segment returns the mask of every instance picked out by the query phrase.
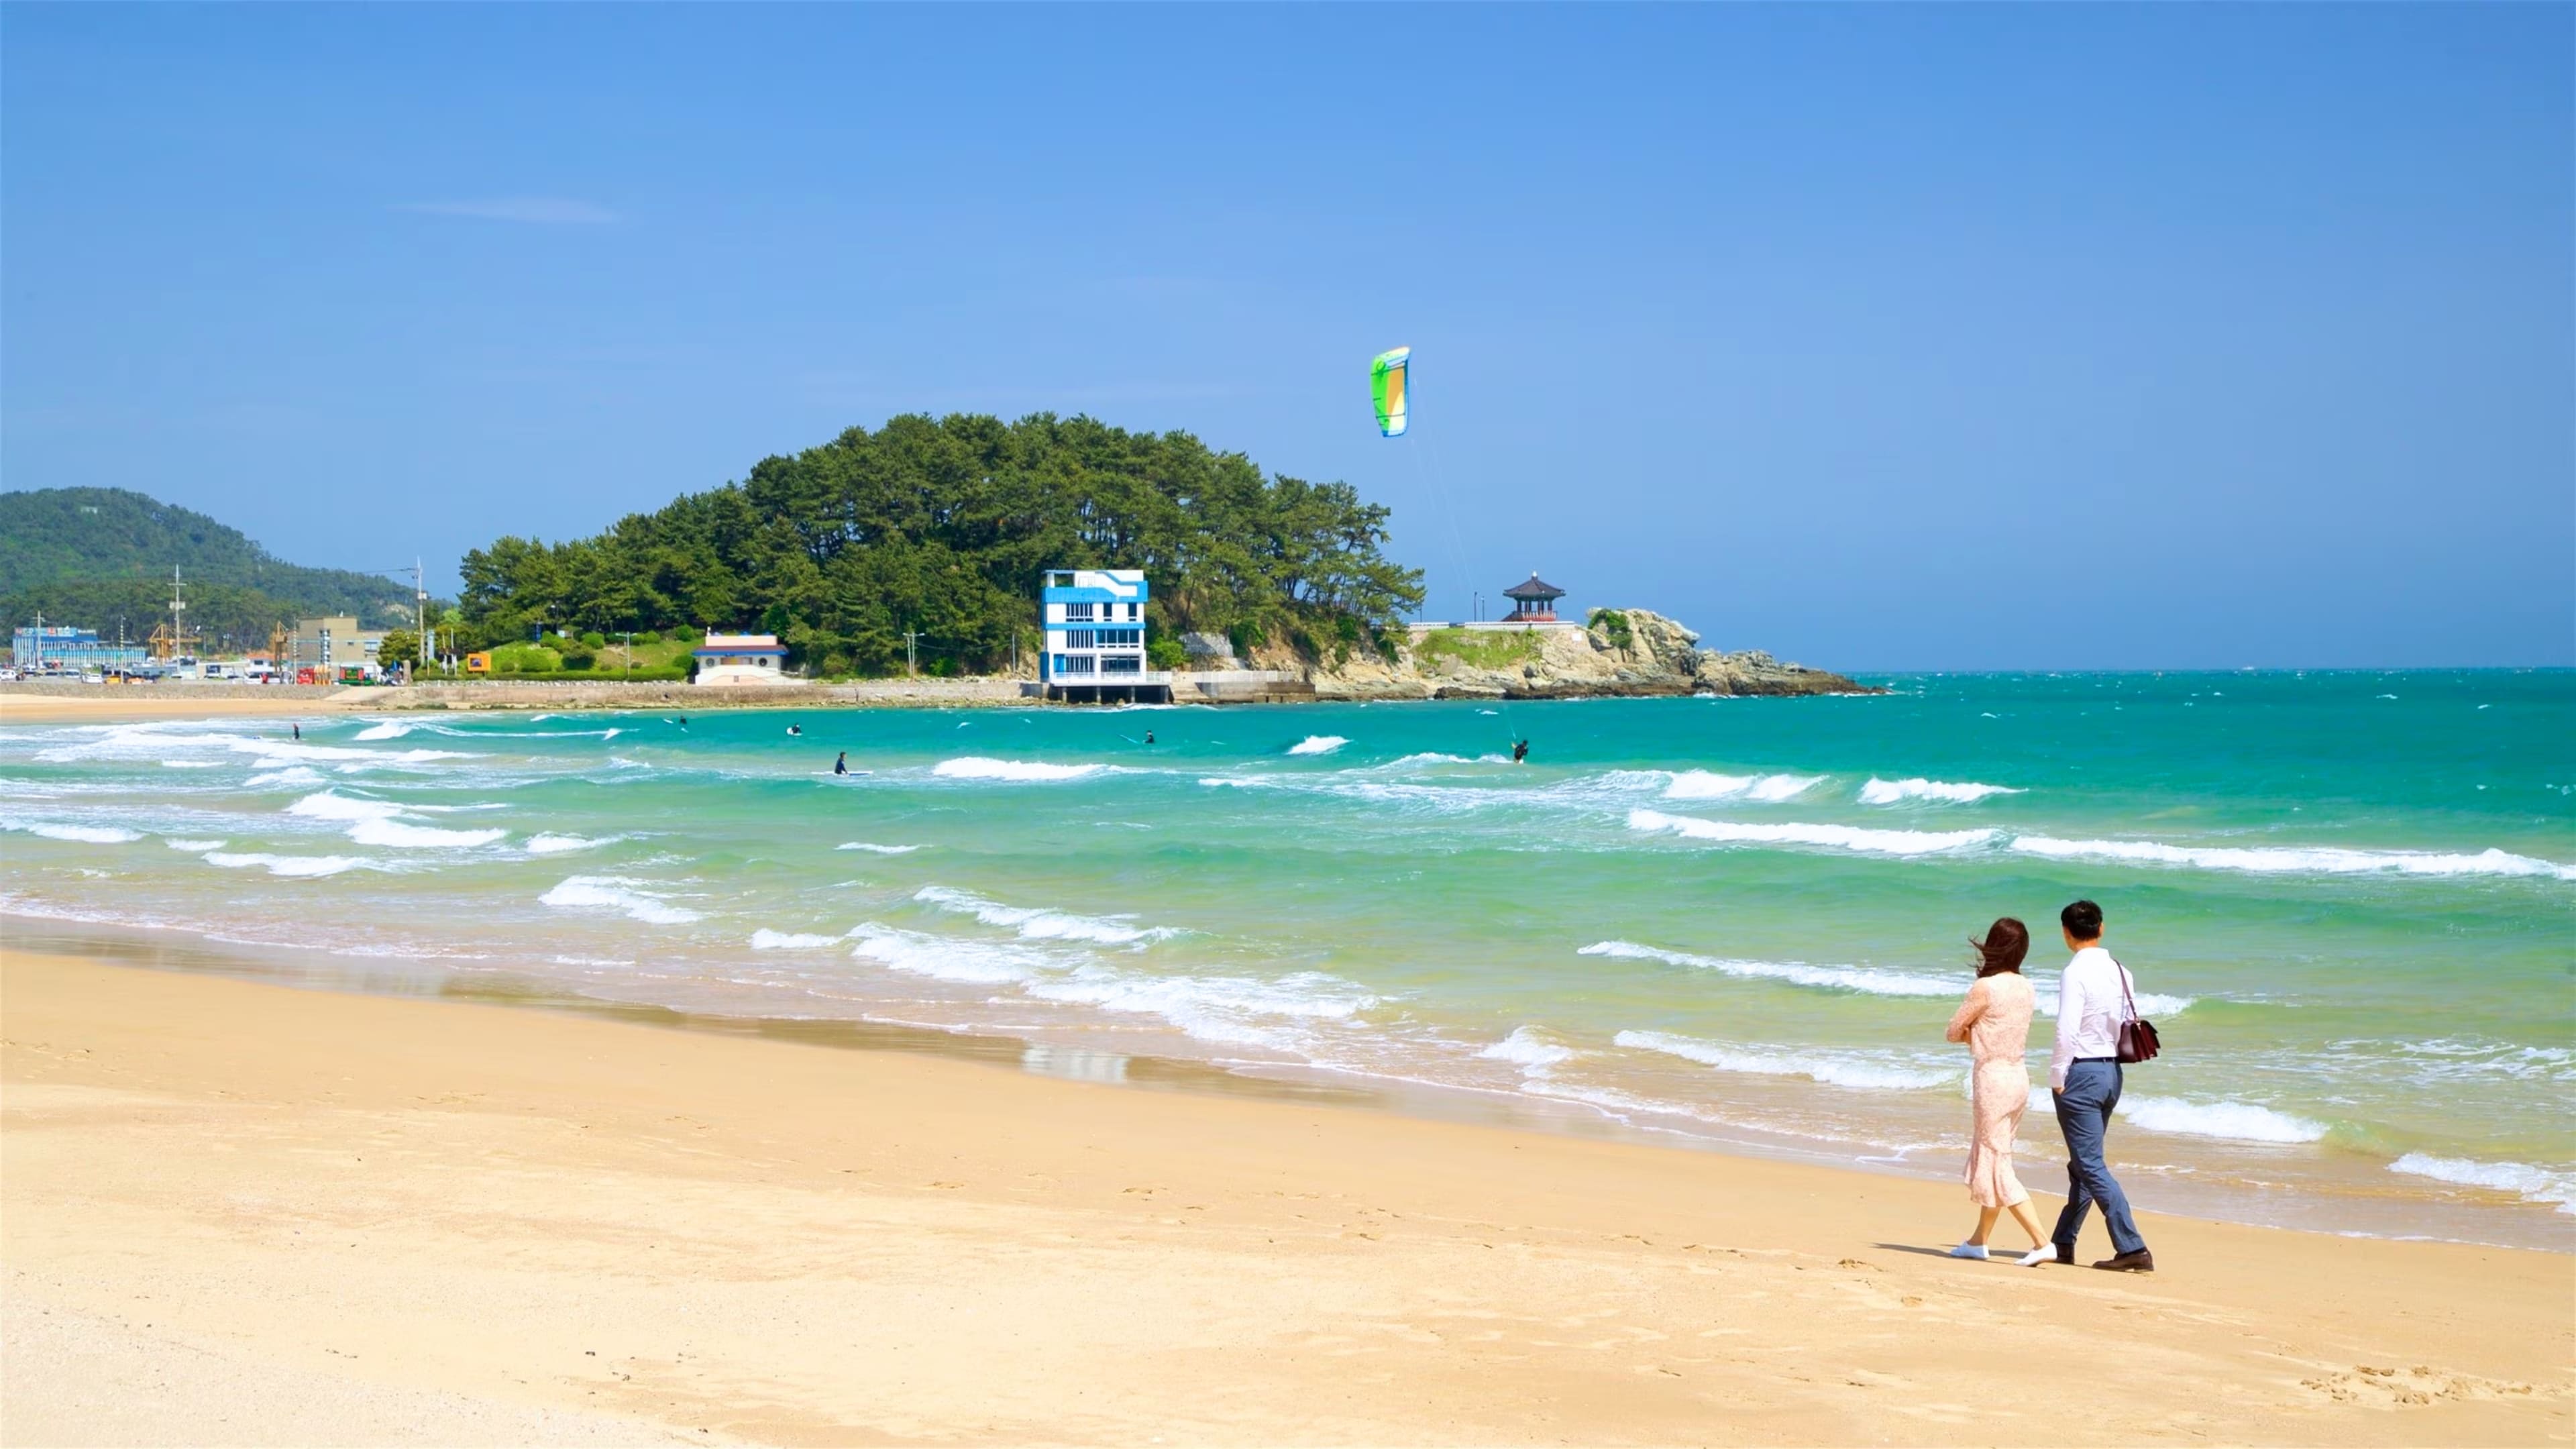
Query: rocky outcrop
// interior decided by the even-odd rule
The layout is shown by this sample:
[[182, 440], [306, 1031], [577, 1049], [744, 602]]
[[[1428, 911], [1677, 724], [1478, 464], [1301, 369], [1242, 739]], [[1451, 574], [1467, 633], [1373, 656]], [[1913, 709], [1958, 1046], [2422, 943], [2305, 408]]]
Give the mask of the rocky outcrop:
[[1528, 698], [1639, 697], [1698, 694], [1774, 696], [1882, 692], [1840, 675], [1778, 660], [1760, 650], [1731, 653], [1699, 649], [1699, 635], [1669, 618], [1644, 610], [1597, 610], [1585, 627], [1565, 625], [1510, 629], [1417, 625], [1397, 639], [1393, 661], [1366, 650], [1309, 666], [1317, 696], [1328, 699]]

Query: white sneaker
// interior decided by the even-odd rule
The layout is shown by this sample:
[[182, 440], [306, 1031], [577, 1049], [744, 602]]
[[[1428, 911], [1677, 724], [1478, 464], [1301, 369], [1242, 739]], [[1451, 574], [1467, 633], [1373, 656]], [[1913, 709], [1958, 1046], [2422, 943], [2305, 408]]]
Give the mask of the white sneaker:
[[1983, 1245], [1964, 1241], [1949, 1252], [1950, 1257], [1983, 1261], [1989, 1258], [1988, 1249]]
[[2054, 1246], [2044, 1244], [2033, 1249], [2017, 1260], [2019, 1266], [2028, 1267], [2035, 1267], [2055, 1261], [2056, 1254]]

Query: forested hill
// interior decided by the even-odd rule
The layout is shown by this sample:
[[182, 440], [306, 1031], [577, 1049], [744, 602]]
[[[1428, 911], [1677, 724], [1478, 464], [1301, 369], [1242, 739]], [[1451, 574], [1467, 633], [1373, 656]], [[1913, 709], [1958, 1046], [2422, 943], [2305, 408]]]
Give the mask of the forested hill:
[[237, 530], [202, 514], [121, 489], [67, 488], [0, 493], [0, 612], [11, 626], [27, 624], [40, 609], [50, 621], [95, 628], [112, 635], [120, 615], [136, 637], [166, 614], [172, 566], [184, 573], [191, 624], [210, 635], [210, 645], [261, 646], [278, 623], [302, 616], [352, 613], [373, 624], [412, 616], [410, 584], [343, 570], [300, 567], [282, 562]]
[[1160, 640], [1185, 629], [1284, 638], [1349, 649], [1421, 603], [1420, 575], [1382, 557], [1389, 513], [1346, 486], [1266, 474], [1243, 454], [1214, 452], [1188, 433], [1133, 433], [1089, 419], [1037, 414], [1009, 424], [988, 416], [897, 416], [874, 433], [857, 428], [794, 456], [765, 458], [741, 481], [679, 499], [655, 513], [631, 515], [596, 537], [550, 545], [508, 536], [464, 558], [462, 604], [469, 634], [485, 644], [521, 637], [534, 625], [605, 631], [682, 628], [757, 629], [780, 634], [797, 660], [821, 674], [896, 672], [903, 667], [906, 631], [916, 632], [924, 668], [945, 673], [995, 670], [1035, 643], [1039, 573], [1049, 567], [1141, 567], [1151, 575], [1150, 634]]

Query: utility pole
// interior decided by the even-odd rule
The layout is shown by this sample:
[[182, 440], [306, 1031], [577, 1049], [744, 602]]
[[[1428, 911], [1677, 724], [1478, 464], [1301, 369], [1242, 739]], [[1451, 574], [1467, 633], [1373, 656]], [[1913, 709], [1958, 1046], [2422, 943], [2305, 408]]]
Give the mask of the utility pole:
[[907, 649], [907, 676], [917, 675], [915, 646], [920, 634], [916, 631], [905, 631], [904, 636]]
[[631, 673], [632, 667], [632, 648], [633, 630], [624, 631], [623, 663], [622, 668], [624, 672]]
[[429, 641], [426, 629], [425, 614], [426, 594], [421, 559], [416, 555], [415, 568], [416, 659], [418, 672], [426, 672], [429, 656]]

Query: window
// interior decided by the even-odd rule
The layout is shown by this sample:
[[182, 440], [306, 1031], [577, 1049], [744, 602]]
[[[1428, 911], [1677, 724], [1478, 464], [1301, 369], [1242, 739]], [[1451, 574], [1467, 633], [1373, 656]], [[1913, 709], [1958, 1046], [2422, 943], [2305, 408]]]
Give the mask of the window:
[[1059, 673], [1067, 675], [1088, 675], [1096, 672], [1094, 656], [1084, 655], [1073, 656], [1059, 656]]
[[1101, 672], [1105, 674], [1132, 674], [1141, 672], [1141, 657], [1133, 655], [1109, 655], [1100, 658]]
[[1089, 622], [1095, 618], [1095, 605], [1087, 602], [1077, 602], [1064, 604], [1064, 619], [1069, 622]]
[[1120, 647], [1140, 647], [1142, 640], [1141, 629], [1131, 628], [1106, 628], [1089, 632], [1097, 636], [1097, 647], [1111, 648]]
[[1078, 649], [1089, 649], [1098, 647], [1099, 636], [1103, 631], [1091, 629], [1074, 629], [1065, 631], [1064, 642], [1065, 648]]

